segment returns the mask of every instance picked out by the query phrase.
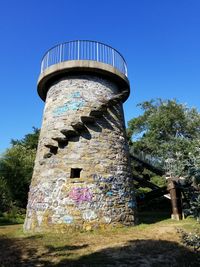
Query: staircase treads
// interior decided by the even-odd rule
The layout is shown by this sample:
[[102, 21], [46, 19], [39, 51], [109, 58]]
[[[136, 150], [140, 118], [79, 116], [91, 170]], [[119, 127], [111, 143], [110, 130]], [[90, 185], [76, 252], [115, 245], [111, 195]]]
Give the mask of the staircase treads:
[[50, 158], [53, 154], [49, 152], [45, 154], [44, 154], [43, 158]]
[[121, 94], [116, 95], [113, 99], [118, 101], [119, 102], [123, 101], [123, 100], [125, 96], [122, 92]]
[[72, 122], [71, 125], [75, 130], [79, 131], [84, 130], [85, 127], [83, 123], [79, 121], [77, 122]]
[[72, 129], [62, 129], [60, 132], [67, 137], [74, 137], [79, 135], [80, 134], [76, 131]]
[[128, 97], [129, 93], [128, 91], [124, 91], [119, 95], [122, 95], [123, 98]]
[[103, 104], [96, 109], [102, 112], [106, 112], [107, 110], [107, 105], [105, 104]]
[[115, 99], [111, 99], [109, 100], [108, 100], [107, 104], [108, 106], [112, 106], [118, 104], [119, 102], [119, 100]]
[[84, 123], [95, 123], [95, 118], [92, 116], [81, 116], [81, 121]]
[[67, 138], [63, 137], [53, 137], [52, 139], [58, 142], [65, 143], [63, 142], [68, 142]]
[[52, 149], [54, 149], [58, 147], [59, 146], [57, 146], [53, 144], [45, 144], [45, 147]]
[[99, 118], [103, 116], [103, 111], [96, 109], [95, 109], [91, 111], [89, 115], [90, 116]]

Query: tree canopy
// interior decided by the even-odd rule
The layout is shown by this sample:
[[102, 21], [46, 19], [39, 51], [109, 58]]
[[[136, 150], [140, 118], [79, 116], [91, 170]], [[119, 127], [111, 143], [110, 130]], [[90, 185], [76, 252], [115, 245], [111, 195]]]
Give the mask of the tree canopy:
[[39, 134], [39, 129], [33, 127], [33, 133], [27, 134], [23, 139], [19, 140], [11, 140], [11, 148], [7, 149], [0, 159], [0, 197], [1, 201], [0, 206], [0, 211], [10, 207], [8, 206], [14, 204], [20, 207], [25, 207], [27, 202], [27, 198], [29, 186], [31, 179], [36, 152]]
[[188, 153], [194, 150], [200, 137], [200, 113], [194, 108], [190, 108], [183, 104], [178, 103], [176, 100], [164, 100], [158, 99], [156, 100], [146, 101], [137, 105], [143, 110], [143, 114], [129, 121], [127, 131], [131, 146], [137, 154], [142, 151], [156, 157], [161, 157], [164, 159], [171, 157], [176, 157], [176, 154], [180, 152], [184, 155], [188, 155]]
[[12, 139], [11, 142], [12, 146], [18, 145], [22, 145], [22, 146], [27, 148], [28, 149], [37, 149], [38, 141], [40, 130], [38, 128], [34, 127], [33, 128], [33, 133], [26, 134], [21, 140], [16, 139]]

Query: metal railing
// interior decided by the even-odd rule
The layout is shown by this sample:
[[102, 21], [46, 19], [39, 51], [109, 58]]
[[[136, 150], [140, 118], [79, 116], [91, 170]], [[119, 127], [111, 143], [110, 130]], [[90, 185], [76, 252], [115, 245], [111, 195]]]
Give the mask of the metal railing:
[[126, 76], [127, 76], [127, 68], [126, 63], [122, 55], [116, 50], [109, 46], [99, 42], [94, 41], [82, 40], [75, 40], [77, 41], [72, 41], [60, 44], [55, 46], [49, 50], [47, 52], [44, 56], [42, 60], [41, 67], [41, 73], [52, 65], [60, 63], [65, 61], [76, 60], [90, 60], [104, 63], [112, 66], [118, 70]]
[[138, 152], [139, 151], [135, 152], [133, 148], [130, 148], [130, 151], [131, 155], [132, 155], [137, 158], [151, 165], [156, 168], [164, 170], [165, 168], [165, 162], [162, 158], [154, 156], [150, 155], [152, 154], [147, 154], [142, 151]]

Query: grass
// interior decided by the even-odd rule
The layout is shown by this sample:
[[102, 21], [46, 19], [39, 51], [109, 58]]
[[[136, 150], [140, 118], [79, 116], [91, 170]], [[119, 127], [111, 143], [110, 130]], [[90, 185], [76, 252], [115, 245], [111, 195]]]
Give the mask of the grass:
[[0, 225], [7, 225], [18, 224], [22, 224], [25, 218], [25, 212], [24, 208], [23, 211], [21, 208], [21, 210], [18, 208], [14, 207], [8, 212], [6, 212], [0, 213]]
[[2, 215], [4, 216], [0, 216], [0, 225], [9, 225], [18, 224], [22, 224], [24, 220], [24, 216], [20, 216], [14, 217], [7, 215]]
[[200, 230], [200, 225], [191, 218], [181, 221], [173, 221], [164, 213], [158, 213], [146, 212], [139, 215], [141, 224], [135, 227], [124, 227], [99, 230], [88, 232], [75, 232], [59, 234], [58, 233], [29, 235], [23, 233], [22, 229], [22, 225], [14, 225], [0, 226], [0, 267], [31, 266], [94, 266], [137, 266], [159, 266], [176, 266], [181, 267], [188, 266], [199, 266], [200, 262], [200, 256], [189, 248], [185, 247], [182, 243], [177, 229], [182, 229], [190, 231]]

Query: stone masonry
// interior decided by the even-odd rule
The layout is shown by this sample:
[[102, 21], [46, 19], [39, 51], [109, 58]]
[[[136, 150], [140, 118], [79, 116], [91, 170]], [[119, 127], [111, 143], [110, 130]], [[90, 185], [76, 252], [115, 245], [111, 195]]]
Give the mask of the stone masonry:
[[24, 231], [44, 231], [54, 229], [58, 231], [73, 228], [87, 230], [108, 225], [135, 225], [135, 202], [128, 148], [126, 137], [122, 104], [127, 92], [120, 89], [116, 82], [95, 74], [82, 74], [67, 74], [58, 79], [49, 86], [45, 106], [43, 120], [33, 175], [29, 193], [26, 218], [24, 226]]

